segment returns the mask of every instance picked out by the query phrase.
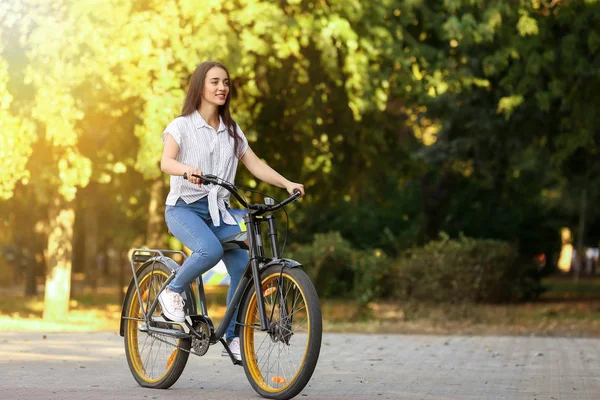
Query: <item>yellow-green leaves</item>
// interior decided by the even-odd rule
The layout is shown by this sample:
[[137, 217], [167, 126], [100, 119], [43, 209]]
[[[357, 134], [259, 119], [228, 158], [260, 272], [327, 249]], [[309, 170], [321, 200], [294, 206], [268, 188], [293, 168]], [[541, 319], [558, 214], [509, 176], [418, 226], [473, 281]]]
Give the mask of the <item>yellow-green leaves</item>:
[[140, 146], [136, 163], [136, 169], [142, 173], [146, 178], [153, 179], [157, 178], [161, 174], [158, 164], [163, 149], [161, 135], [169, 121], [179, 114], [181, 105], [183, 101], [183, 92], [177, 88], [170, 91], [158, 92], [147, 97], [144, 110], [141, 115], [143, 123], [135, 127], [135, 135], [140, 139]]
[[497, 10], [495, 9], [491, 9], [485, 14], [488, 16], [487, 25], [491, 30], [494, 30], [502, 25], [502, 21], [503, 21], [501, 13]]
[[536, 20], [530, 17], [528, 12], [523, 11], [519, 20], [517, 24], [517, 28], [521, 36], [537, 35], [539, 32], [538, 24]]
[[[22, 179], [26, 180], [30, 176], [25, 167], [28, 159], [32, 151], [31, 146], [36, 137], [31, 122], [25, 118], [13, 114], [10, 109], [13, 97], [8, 91], [8, 64], [0, 57], [0, 199], [7, 199], [12, 197], [15, 186], [18, 181]], [[7, 12], [0, 3], [0, 21]], [[0, 24], [0, 55], [2, 51], [2, 27]]]
[[5, 110], [0, 110], [0, 199], [7, 199], [12, 197], [15, 186], [18, 181], [29, 177], [29, 173], [25, 167], [31, 152], [31, 144], [35, 138], [32, 126], [29, 122], [15, 117], [11, 115]]
[[80, 154], [75, 150], [69, 147], [60, 159], [58, 163], [59, 177], [60, 181], [59, 192], [68, 202], [74, 200], [77, 191], [77, 187], [86, 187], [89, 181], [92, 171], [92, 164], [90, 160]]
[[414, 77], [417, 81], [421, 81], [423, 78], [424, 74], [420, 71], [419, 66], [417, 63], [413, 63], [412, 66], [412, 72]]
[[55, 147], [74, 147], [77, 143], [78, 136], [75, 130], [75, 123], [84, 117], [83, 113], [75, 105], [75, 100], [72, 95], [61, 88], [59, 84], [39, 84], [36, 100], [32, 113], [33, 117], [44, 124], [46, 131], [46, 140]]
[[[80, 133], [75, 125], [85, 117], [74, 92], [78, 86], [85, 81], [90, 72], [88, 63], [81, 63], [82, 51], [82, 40], [93, 49], [97, 37], [82, 37], [77, 25], [82, 25], [82, 32], [88, 20], [77, 14], [78, 8], [59, 7], [56, 3], [56, 9], [51, 7], [45, 12], [44, 8], [36, 9], [29, 3], [24, 14], [23, 19], [31, 19], [33, 27], [27, 39], [29, 65], [26, 70], [25, 79], [32, 85], [35, 92], [34, 102], [31, 106], [31, 114], [45, 134], [45, 141], [51, 146], [47, 149], [54, 157], [50, 158], [57, 162], [57, 169], [48, 166], [39, 169], [44, 176], [35, 177], [42, 183], [57, 182], [59, 193], [69, 201], [74, 199], [77, 188], [88, 184], [91, 173], [91, 161], [76, 150]], [[53, 175], [53, 171], [58, 171], [58, 176]]]
[[511, 96], [507, 96], [501, 98], [498, 104], [497, 111], [498, 114], [503, 114], [507, 120], [511, 115], [514, 111], [524, 100], [523, 96], [519, 95], [513, 95]]

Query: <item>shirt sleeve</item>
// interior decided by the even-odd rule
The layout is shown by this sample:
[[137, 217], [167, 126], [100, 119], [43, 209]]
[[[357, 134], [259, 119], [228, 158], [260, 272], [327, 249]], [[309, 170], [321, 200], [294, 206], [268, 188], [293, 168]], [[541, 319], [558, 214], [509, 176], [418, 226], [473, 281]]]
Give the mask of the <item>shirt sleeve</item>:
[[240, 146], [239, 157], [241, 159], [249, 147], [249, 144], [247, 139], [245, 135], [239, 126], [236, 123], [236, 127], [238, 136], [242, 141]]
[[167, 134], [170, 134], [174, 139], [178, 146], [181, 146], [181, 131], [177, 123], [177, 120], [173, 120], [162, 133], [162, 138], [163, 146], [166, 142]]

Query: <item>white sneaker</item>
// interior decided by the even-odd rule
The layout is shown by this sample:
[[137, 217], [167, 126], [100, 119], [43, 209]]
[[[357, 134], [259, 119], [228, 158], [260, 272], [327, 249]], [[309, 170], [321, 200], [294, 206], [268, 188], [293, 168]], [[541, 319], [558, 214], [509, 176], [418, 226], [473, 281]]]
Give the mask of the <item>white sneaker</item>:
[[[235, 337], [228, 345], [230, 350], [237, 361], [241, 361], [241, 351], [238, 337]], [[226, 350], [227, 349], [223, 349], [221, 355], [224, 357], [229, 357], [229, 355]]]
[[162, 309], [162, 313], [170, 320], [176, 322], [185, 322], [184, 301], [181, 295], [177, 293], [165, 290], [163, 290], [159, 295], [159, 301]]

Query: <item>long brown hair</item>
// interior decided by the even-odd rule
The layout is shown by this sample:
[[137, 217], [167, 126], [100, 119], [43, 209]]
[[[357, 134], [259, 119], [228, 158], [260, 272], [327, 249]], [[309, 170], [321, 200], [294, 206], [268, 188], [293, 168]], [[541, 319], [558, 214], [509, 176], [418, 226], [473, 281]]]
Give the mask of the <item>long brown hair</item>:
[[218, 113], [227, 128], [229, 136], [234, 139], [234, 153], [239, 159], [240, 153], [241, 140], [236, 132], [236, 124], [231, 116], [229, 108], [231, 93], [231, 81], [229, 73], [226, 67], [221, 63], [213, 61], [205, 61], [196, 68], [191, 77], [189, 86], [183, 106], [181, 116], [187, 116], [199, 109], [201, 103], [202, 93], [207, 72], [211, 69], [215, 67], [221, 68], [225, 71], [230, 82], [230, 90], [224, 104], [218, 107]]

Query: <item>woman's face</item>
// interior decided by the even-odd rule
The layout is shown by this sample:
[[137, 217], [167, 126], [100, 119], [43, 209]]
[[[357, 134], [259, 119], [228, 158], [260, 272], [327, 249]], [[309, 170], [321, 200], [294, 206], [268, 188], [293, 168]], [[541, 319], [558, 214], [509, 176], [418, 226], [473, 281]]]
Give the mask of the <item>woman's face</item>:
[[204, 87], [202, 93], [202, 100], [218, 106], [224, 105], [229, 94], [229, 79], [225, 70], [218, 67], [212, 67], [206, 74], [204, 82]]

